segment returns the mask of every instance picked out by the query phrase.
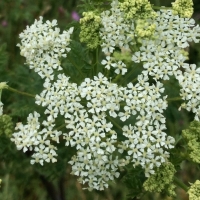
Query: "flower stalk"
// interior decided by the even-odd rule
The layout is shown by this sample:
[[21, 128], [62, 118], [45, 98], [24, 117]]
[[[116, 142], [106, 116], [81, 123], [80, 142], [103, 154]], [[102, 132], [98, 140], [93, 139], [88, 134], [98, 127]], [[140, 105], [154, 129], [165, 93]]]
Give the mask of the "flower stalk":
[[9, 86], [6, 88], [6, 89], [12, 92], [13, 92], [26, 96], [30, 97], [35, 98], [35, 95], [25, 92], [20, 91]]

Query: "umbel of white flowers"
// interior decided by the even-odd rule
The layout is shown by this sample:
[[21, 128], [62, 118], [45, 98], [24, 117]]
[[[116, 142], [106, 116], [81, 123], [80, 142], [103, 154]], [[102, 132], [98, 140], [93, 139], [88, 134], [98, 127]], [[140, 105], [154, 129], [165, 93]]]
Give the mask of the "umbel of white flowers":
[[[173, 15], [171, 10], [160, 9], [154, 17], [146, 19], [149, 24], [154, 24], [155, 29], [151, 36], [142, 38], [142, 43], [137, 51], [131, 51], [130, 45], [134, 45], [133, 37], [138, 38], [138, 31], [134, 25], [134, 19], [125, 19], [123, 11], [120, 7], [118, 1], [114, 0], [111, 5], [111, 9], [101, 13], [101, 22], [102, 26], [99, 33], [102, 38], [102, 50], [105, 54], [101, 64], [108, 69], [115, 68], [115, 73], [123, 75], [127, 72], [126, 64], [121, 61], [114, 62], [112, 57], [115, 47], [132, 52], [132, 59], [133, 63], [143, 63], [143, 72], [138, 76], [136, 84], [130, 83], [123, 87], [113, 82], [103, 74], [99, 73], [92, 78], [87, 78], [79, 85], [69, 82], [69, 77], [62, 73], [55, 77], [54, 70], [61, 70], [60, 57], [66, 57], [70, 49], [70, 36], [73, 32], [73, 28], [60, 34], [60, 30], [56, 27], [57, 21], [43, 23], [42, 17], [20, 34], [21, 44], [17, 44], [21, 50], [21, 54], [26, 57], [27, 64], [37, 72], [44, 80], [44, 90], [35, 97], [35, 103], [44, 107], [47, 119], [41, 122], [39, 121], [40, 114], [35, 111], [28, 116], [26, 124], [18, 123], [12, 138], [18, 149], [25, 152], [29, 149], [33, 152], [31, 164], [57, 161], [56, 145], [62, 137], [66, 142], [66, 146], [76, 147], [77, 152], [69, 162], [72, 166], [72, 173], [81, 178], [77, 179], [89, 189], [103, 190], [107, 186], [109, 181], [119, 177], [119, 168], [129, 164], [135, 166], [140, 165], [145, 171], [147, 177], [154, 173], [154, 169], [168, 160], [169, 154], [168, 150], [173, 148], [175, 139], [165, 133], [166, 128], [164, 112], [168, 105], [166, 100], [167, 96], [163, 96], [164, 90], [161, 80], [169, 80], [171, 76], [175, 76], [181, 87], [180, 94], [185, 103], [181, 106], [195, 113], [195, 119], [199, 121], [199, 105], [200, 71], [196, 66], [183, 63], [187, 58], [184, 53], [183, 49], [189, 46], [189, 42], [199, 42], [198, 36], [200, 32], [199, 25], [195, 26], [194, 20]], [[55, 129], [55, 119], [60, 115], [64, 116], [67, 132], [63, 133]], [[136, 117], [136, 122], [127, 124], [127, 120], [132, 116]], [[120, 127], [116, 125], [115, 118], [119, 118], [124, 125]], [[149, 84], [149, 76], [155, 80], [155, 84]], [[118, 135], [123, 135], [125, 139], [120, 141]], [[185, 68], [184, 72], [179, 68]]]

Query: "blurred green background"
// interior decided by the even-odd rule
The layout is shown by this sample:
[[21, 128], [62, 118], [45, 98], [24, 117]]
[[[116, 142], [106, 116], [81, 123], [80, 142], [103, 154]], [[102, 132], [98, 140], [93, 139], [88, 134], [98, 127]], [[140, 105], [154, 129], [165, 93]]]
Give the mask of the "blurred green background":
[[[2, 180], [2, 185], [0, 189], [0, 200], [119, 200], [132, 199], [125, 196], [129, 193], [121, 180], [116, 180], [116, 183], [111, 183], [109, 188], [102, 192], [95, 191], [91, 192], [82, 189], [82, 187], [76, 180], [77, 177], [70, 175], [70, 167], [67, 163], [73, 154], [73, 150], [66, 148], [60, 148], [58, 152], [60, 156], [56, 164], [45, 164], [43, 167], [38, 165], [30, 166], [30, 152], [25, 154], [21, 151], [17, 151], [15, 146], [4, 133], [0, 138], [0, 177]], [[75, 21], [76, 15], [79, 11], [77, 6], [82, 3], [78, 0], [14, 0], [0, 0], [0, 82], [6, 81], [11, 87], [34, 94], [40, 93], [42, 82], [38, 75], [24, 65], [25, 59], [20, 56], [19, 48], [15, 45], [20, 42], [18, 37], [21, 32], [25, 29], [27, 25], [31, 25], [39, 16], [43, 16], [45, 20], [57, 19], [59, 27], [64, 30], [70, 22]], [[34, 110], [35, 106], [33, 99], [9, 92], [10, 91], [3, 91], [2, 98], [4, 105], [4, 114], [11, 115], [14, 124], [20, 121], [25, 121], [28, 114]], [[172, 115], [167, 125], [177, 133], [187, 126], [193, 115], [186, 113]], [[182, 169], [179, 175], [185, 183], [191, 182], [200, 177], [198, 166], [190, 164], [186, 161], [181, 164]], [[200, 48], [199, 44], [191, 44], [191, 48], [188, 49], [190, 58], [189, 62], [199, 64], [200, 60]], [[146, 194], [141, 200], [151, 200], [174, 199], [168, 197], [162, 196], [158, 194]], [[194, 0], [194, 17], [198, 24], [200, 21], [200, 1]], [[158, 6], [162, 5], [171, 6], [171, 1], [152, 0], [151, 3]], [[189, 198], [182, 189], [177, 190], [178, 195], [177, 200], [186, 200]], [[64, 146], [61, 141], [60, 147]], [[169, 90], [172, 88], [169, 85]]]

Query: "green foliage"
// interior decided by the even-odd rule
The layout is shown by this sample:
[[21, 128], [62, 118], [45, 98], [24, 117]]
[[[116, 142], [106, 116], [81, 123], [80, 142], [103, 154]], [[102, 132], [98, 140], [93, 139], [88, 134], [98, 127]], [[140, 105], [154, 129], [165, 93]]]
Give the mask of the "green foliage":
[[[8, 81], [10, 87], [16, 88], [17, 89], [34, 95], [35, 94], [39, 94], [41, 91], [41, 85], [43, 84], [41, 80], [38, 75], [34, 72], [27, 69], [28, 67], [29, 66], [18, 65], [16, 64], [14, 69], [9, 72], [10, 77], [4, 80]], [[27, 116], [35, 107], [34, 98], [26, 97], [21, 98], [23, 97], [21, 95], [13, 93], [11, 94], [7, 91], [3, 91], [2, 100], [5, 104], [7, 104], [6, 108], [3, 112], [10, 112], [12, 109], [11, 115], [14, 117], [19, 117], [23, 119], [23, 117]]]
[[[87, 50], [80, 42], [76, 41], [73, 40], [71, 43], [71, 50], [68, 55], [66, 60], [63, 61], [63, 70], [67, 76], [68, 75], [70, 78], [70, 80], [76, 83], [80, 83], [87, 75], [91, 73], [91, 69], [92, 67], [90, 63], [91, 62], [88, 56], [88, 54]], [[73, 78], [76, 77], [76, 79]]]
[[5, 74], [5, 70], [7, 69], [5, 69], [8, 62], [8, 52], [6, 50], [7, 46], [5, 42], [4, 44], [1, 44], [0, 49], [0, 67], [1, 65], [0, 70], [1, 75], [4, 71]]
[[108, 1], [100, 0], [81, 0], [81, 4], [78, 5], [78, 7], [81, 13], [84, 12], [86, 12], [94, 10], [98, 10], [99, 12], [105, 10], [109, 7], [111, 2], [113, 1], [111, 0], [106, 0]]
[[138, 167], [128, 166], [130, 167], [126, 168], [126, 173], [122, 179], [124, 183], [128, 189], [128, 192], [127, 197], [130, 199], [137, 197], [141, 197], [139, 196], [143, 195], [144, 190], [143, 188], [143, 184], [145, 180], [146, 179], [144, 175], [144, 170], [140, 168], [142, 167]]

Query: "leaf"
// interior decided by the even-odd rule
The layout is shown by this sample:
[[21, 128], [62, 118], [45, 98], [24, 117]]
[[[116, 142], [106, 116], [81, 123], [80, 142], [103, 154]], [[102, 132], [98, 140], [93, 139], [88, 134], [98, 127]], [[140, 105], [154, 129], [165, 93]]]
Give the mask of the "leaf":
[[75, 81], [77, 83], [79, 83], [90, 73], [91, 67], [89, 58], [87, 52], [86, 48], [82, 46], [80, 42], [74, 41], [72, 41], [70, 47], [71, 45], [71, 50], [68, 55], [66, 60], [63, 64], [63, 69], [66, 75], [72, 77], [76, 77], [76, 80], [72, 80]]
[[128, 169], [127, 168], [128, 172], [123, 179], [123, 181], [128, 189], [129, 191], [128, 195], [126, 195], [130, 198], [133, 198], [139, 196], [143, 193], [143, 184], [145, 180], [146, 179], [144, 175], [144, 171], [141, 167], [137, 167], [135, 168], [132, 166], [131, 165]]

